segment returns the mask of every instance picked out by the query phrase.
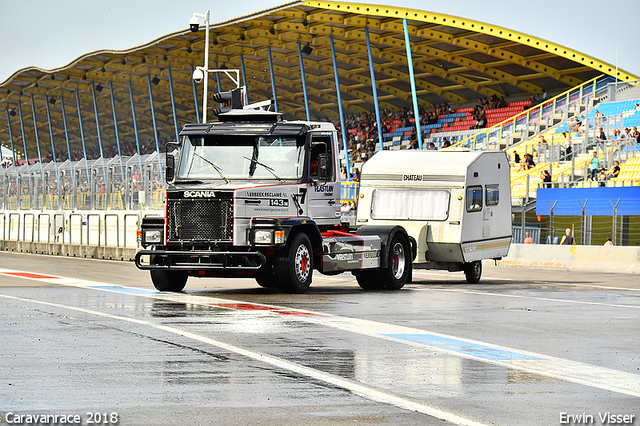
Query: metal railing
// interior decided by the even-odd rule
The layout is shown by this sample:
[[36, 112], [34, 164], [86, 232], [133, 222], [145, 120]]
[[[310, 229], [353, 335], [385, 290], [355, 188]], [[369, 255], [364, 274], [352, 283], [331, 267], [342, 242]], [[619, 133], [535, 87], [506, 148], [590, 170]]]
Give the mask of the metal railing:
[[108, 159], [69, 161], [62, 163], [46, 163], [37, 168], [32, 165], [12, 166], [8, 168], [0, 168], [0, 210], [153, 210], [163, 208], [165, 183], [163, 179], [164, 154], [153, 153], [145, 156], [119, 157]]
[[547, 127], [553, 124], [551, 120], [559, 112], [564, 112], [564, 120], [568, 119], [569, 107], [586, 104], [588, 100], [607, 90], [607, 85], [613, 78], [600, 76], [583, 83], [569, 90], [520, 113], [462, 140], [455, 145], [475, 150], [482, 149], [499, 149], [504, 146], [510, 147], [509, 140], [518, 132], [523, 131], [527, 132], [531, 124], [540, 124], [545, 118]]

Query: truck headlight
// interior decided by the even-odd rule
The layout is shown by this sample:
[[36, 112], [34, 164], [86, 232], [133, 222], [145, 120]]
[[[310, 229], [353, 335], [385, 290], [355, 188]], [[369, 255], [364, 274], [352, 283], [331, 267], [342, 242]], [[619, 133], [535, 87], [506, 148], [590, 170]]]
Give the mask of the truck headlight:
[[162, 240], [162, 231], [160, 230], [145, 230], [144, 233], [144, 241], [147, 243], [160, 243]]
[[254, 240], [255, 244], [272, 244], [273, 242], [273, 231], [271, 230], [255, 230], [254, 233]]

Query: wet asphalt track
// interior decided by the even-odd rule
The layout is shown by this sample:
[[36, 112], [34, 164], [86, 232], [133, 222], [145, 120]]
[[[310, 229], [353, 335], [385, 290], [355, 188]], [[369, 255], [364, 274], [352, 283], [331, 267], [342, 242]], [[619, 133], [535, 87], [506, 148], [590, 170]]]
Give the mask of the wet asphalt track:
[[547, 425], [567, 424], [568, 416], [587, 416], [571, 424], [606, 424], [598, 417], [607, 413], [634, 416], [632, 424], [640, 425], [640, 281], [637, 276], [486, 267], [480, 285], [468, 285], [460, 273], [416, 271], [413, 283], [398, 292], [362, 292], [350, 274], [328, 277], [315, 274], [311, 290], [306, 295], [287, 295], [260, 287], [251, 279], [190, 279], [183, 294], [160, 294], [154, 291], [147, 274], [129, 263], [5, 253], [0, 253], [0, 413], [3, 425], [23, 414], [78, 414], [83, 425], [105, 414], [116, 413], [119, 425], [431, 425], [454, 424]]

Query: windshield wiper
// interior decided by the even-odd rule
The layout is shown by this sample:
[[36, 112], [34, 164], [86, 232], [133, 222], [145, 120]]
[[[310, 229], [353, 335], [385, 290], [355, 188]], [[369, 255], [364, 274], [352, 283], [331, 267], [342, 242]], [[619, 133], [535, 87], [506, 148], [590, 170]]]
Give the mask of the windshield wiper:
[[194, 150], [193, 153], [196, 156], [200, 158], [209, 164], [215, 169], [222, 179], [224, 179], [226, 183], [229, 183], [229, 181], [223, 174], [219, 166], [202, 156], [200, 155]]
[[274, 169], [262, 163], [257, 160], [249, 158], [245, 156], [242, 156], [246, 159], [252, 162], [262, 166], [272, 174], [275, 178], [279, 180], [280, 183], [284, 183], [284, 182], [279, 176], [278, 177], [274, 171]]

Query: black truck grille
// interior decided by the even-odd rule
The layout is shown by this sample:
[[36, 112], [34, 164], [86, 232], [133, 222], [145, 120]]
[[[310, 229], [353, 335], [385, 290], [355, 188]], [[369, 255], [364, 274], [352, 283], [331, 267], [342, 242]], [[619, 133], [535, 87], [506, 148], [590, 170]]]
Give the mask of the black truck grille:
[[168, 235], [168, 241], [226, 242], [232, 242], [233, 220], [232, 199], [176, 199], [167, 201]]

